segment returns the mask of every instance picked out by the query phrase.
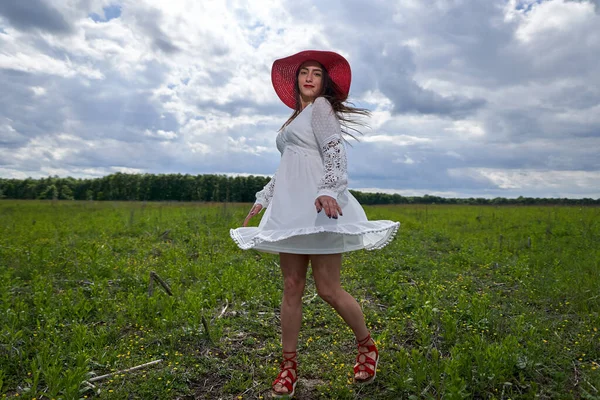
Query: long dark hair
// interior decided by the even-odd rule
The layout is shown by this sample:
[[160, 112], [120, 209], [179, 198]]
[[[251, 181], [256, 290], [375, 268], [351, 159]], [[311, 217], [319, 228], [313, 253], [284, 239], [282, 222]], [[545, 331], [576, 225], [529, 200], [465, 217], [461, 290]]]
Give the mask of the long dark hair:
[[[366, 126], [366, 124], [355, 119], [352, 115], [368, 116], [372, 115], [368, 109], [354, 107], [352, 103], [346, 101], [347, 97], [335, 82], [331, 79], [329, 74], [325, 68], [319, 63], [323, 71], [322, 80], [322, 86], [321, 91], [317, 97], [324, 97], [330, 102], [331, 106], [342, 126], [342, 133], [358, 140], [353, 133], [362, 134], [355, 126]], [[296, 78], [294, 87], [295, 91], [296, 106], [292, 114], [279, 130], [283, 129], [288, 125], [299, 115], [302, 110], [301, 105], [301, 101], [298, 78], [300, 71], [301, 65], [296, 72]]]

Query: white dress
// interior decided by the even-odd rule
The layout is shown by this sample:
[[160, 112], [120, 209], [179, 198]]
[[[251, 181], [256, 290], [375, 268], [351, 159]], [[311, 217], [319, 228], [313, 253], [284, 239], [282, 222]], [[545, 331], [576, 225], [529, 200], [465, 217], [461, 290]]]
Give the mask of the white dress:
[[[272, 253], [317, 254], [333, 254], [362, 249], [372, 250], [381, 248], [392, 240], [400, 223], [387, 220], [369, 221], [362, 207], [347, 189], [347, 160], [339, 122], [329, 102], [320, 96], [313, 103], [306, 106], [298, 116], [277, 135], [276, 143], [281, 155], [281, 161], [276, 173], [263, 190], [256, 194], [257, 203], [261, 204], [266, 210], [258, 227], [242, 227], [230, 230], [230, 235], [241, 249], [252, 249]], [[336, 199], [343, 212], [337, 219], [327, 217], [324, 210], [317, 213], [314, 202], [320, 195], [327, 195]]]

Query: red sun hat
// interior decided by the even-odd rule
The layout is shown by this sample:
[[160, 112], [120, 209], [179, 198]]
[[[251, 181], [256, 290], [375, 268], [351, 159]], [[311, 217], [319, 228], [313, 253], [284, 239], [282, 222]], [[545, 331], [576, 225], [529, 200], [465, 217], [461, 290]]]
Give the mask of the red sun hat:
[[349, 92], [351, 81], [351, 69], [347, 60], [337, 53], [328, 51], [308, 50], [274, 61], [272, 69], [271, 76], [273, 86], [279, 98], [290, 108], [295, 109], [296, 103], [296, 76], [299, 68], [305, 61], [316, 61], [322, 65], [327, 71], [332, 81], [334, 81], [341, 91], [340, 95], [343, 95], [342, 101], [346, 99]]

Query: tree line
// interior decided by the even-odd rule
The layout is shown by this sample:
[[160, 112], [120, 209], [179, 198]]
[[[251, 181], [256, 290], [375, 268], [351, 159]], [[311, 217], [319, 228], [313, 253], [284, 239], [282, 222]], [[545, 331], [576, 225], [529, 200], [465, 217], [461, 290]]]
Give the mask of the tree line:
[[[0, 199], [98, 200], [127, 201], [193, 201], [216, 202], [254, 202], [256, 192], [261, 190], [270, 178], [258, 176], [232, 176], [208, 174], [197, 175], [181, 174], [136, 174], [117, 173], [98, 178], [61, 178], [57, 176], [37, 179], [0, 179]], [[429, 195], [419, 196], [402, 196], [398, 194], [372, 193], [359, 192], [351, 190], [353, 194], [361, 204], [371, 205], [384, 204], [444, 204], [509, 205], [600, 205], [600, 199], [585, 198], [581, 199], [520, 197], [512, 199], [499, 197], [491, 199], [483, 198], [447, 198]]]

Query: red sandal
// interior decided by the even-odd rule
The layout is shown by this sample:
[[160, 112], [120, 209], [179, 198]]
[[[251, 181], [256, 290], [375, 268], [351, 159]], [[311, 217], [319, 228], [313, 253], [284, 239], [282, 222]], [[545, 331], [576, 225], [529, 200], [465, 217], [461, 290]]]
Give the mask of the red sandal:
[[[280, 365], [280, 371], [277, 377], [272, 384], [272, 397], [279, 399], [286, 398], [290, 399], [294, 396], [296, 384], [298, 380], [297, 375], [297, 362], [295, 359], [298, 353], [294, 352], [283, 352], [283, 360]], [[275, 385], [279, 384], [287, 389], [289, 392], [278, 392], [274, 390]], [[285, 366], [288, 363], [292, 363], [292, 365]], [[291, 355], [289, 358], [286, 354]]]
[[[354, 381], [359, 384], [368, 384], [373, 382], [376, 376], [376, 372], [379, 358], [379, 354], [375, 344], [367, 345], [367, 344], [371, 338], [370, 333], [365, 339], [357, 341], [358, 353], [356, 360], [356, 364], [354, 367], [354, 374], [355, 376]], [[369, 376], [365, 379], [357, 379], [356, 374], [360, 372], [366, 372]], [[374, 359], [366, 355], [371, 352], [375, 352], [375, 359]], [[365, 351], [361, 351], [361, 347], [368, 349]]]

